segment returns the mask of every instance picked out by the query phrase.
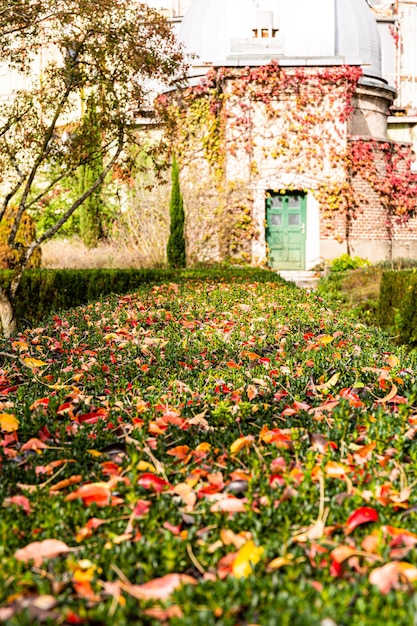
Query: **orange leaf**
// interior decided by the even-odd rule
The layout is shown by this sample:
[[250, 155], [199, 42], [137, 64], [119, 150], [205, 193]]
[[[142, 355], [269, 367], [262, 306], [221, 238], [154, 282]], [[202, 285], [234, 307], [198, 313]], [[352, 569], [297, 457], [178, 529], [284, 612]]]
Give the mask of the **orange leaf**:
[[92, 484], [87, 484], [82, 486], [78, 489], [66, 496], [65, 501], [71, 501], [81, 497], [84, 505], [88, 506], [93, 503], [95, 503], [99, 506], [103, 507], [109, 505], [111, 501], [111, 491], [104, 483], [94, 483]]
[[261, 358], [260, 355], [256, 354], [255, 352], [247, 351], [243, 351], [242, 354], [242, 356], [244, 356], [248, 357], [250, 361], [253, 361], [258, 359]]
[[0, 429], [5, 432], [13, 432], [17, 430], [19, 426], [19, 422], [15, 416], [11, 414], [3, 413], [0, 416]]

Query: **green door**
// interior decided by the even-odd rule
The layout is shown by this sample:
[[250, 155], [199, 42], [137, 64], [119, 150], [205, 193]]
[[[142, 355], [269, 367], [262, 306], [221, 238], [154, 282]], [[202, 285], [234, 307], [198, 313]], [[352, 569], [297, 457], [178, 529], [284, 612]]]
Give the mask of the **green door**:
[[267, 224], [266, 239], [269, 250], [269, 266], [274, 269], [305, 269], [306, 243], [306, 194], [296, 192], [281, 194], [269, 192], [266, 202], [266, 212]]

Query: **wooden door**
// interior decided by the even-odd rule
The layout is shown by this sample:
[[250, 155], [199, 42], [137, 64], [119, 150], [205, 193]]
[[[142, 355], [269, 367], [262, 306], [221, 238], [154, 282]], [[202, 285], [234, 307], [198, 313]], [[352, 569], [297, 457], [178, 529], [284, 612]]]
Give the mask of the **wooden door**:
[[306, 247], [306, 195], [301, 192], [293, 192], [285, 194], [269, 192], [266, 202], [266, 214], [267, 226], [266, 239], [269, 250], [269, 266], [274, 269], [301, 270], [305, 269]]

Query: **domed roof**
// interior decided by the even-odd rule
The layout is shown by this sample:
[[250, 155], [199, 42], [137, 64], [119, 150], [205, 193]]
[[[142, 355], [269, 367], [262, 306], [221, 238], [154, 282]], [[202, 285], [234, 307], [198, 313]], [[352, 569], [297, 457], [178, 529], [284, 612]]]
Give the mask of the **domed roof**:
[[362, 65], [365, 76], [382, 80], [381, 47], [377, 24], [373, 14], [365, 0], [193, 0], [183, 20], [178, 36], [185, 44], [187, 51], [197, 55], [193, 65], [212, 64], [216, 66], [260, 65], [277, 58], [282, 65], [330, 65], [340, 63]]

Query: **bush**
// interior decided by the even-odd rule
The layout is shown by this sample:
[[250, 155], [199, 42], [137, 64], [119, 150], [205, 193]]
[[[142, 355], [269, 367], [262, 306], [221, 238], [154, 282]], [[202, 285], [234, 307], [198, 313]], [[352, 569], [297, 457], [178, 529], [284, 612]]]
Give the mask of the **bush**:
[[342, 272], [347, 270], [351, 270], [369, 266], [372, 264], [368, 260], [357, 256], [353, 257], [347, 254], [342, 254], [342, 255], [332, 260], [330, 267], [331, 271], [336, 272]]
[[382, 276], [379, 300], [378, 305], [378, 323], [383, 327], [391, 327], [395, 325], [395, 319], [397, 314], [402, 309], [404, 297], [410, 285], [414, 282], [417, 275], [416, 270], [393, 271], [384, 271]]
[[[252, 268], [224, 268], [220, 266], [212, 268], [189, 270], [152, 269], [130, 270], [113, 269], [85, 270], [29, 270], [24, 273], [17, 293], [15, 305], [15, 315], [17, 322], [24, 320], [35, 325], [52, 312], [62, 309], [66, 309], [100, 299], [101, 297], [112, 293], [123, 294], [134, 291], [144, 284], [175, 282], [183, 282], [187, 280], [204, 280], [239, 282], [284, 282], [278, 275], [267, 270]], [[11, 281], [12, 271], [2, 271], [0, 275], [0, 287], [6, 288]]]

